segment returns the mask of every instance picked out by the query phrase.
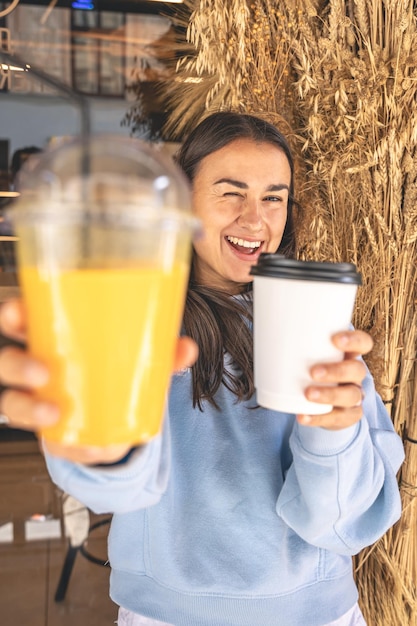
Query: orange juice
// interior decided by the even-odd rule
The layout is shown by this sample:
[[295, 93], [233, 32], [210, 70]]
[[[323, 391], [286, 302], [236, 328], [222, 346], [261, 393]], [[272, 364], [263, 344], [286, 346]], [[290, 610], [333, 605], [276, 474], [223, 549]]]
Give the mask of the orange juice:
[[38, 398], [56, 402], [61, 409], [61, 418], [58, 424], [44, 429], [41, 434], [48, 440], [77, 445], [83, 444], [101, 446], [118, 443], [141, 444], [159, 432], [172, 368], [176, 341], [180, 328], [188, 271], [187, 264], [178, 262], [167, 271], [160, 267], [60, 270], [51, 269], [46, 273], [33, 267], [20, 267], [20, 281], [28, 315], [29, 345], [33, 354], [49, 366], [51, 374], [49, 383], [37, 392]]

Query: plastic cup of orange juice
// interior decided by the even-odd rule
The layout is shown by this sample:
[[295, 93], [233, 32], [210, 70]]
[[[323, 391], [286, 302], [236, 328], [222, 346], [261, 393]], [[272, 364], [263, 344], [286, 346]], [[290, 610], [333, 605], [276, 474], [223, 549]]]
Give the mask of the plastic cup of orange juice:
[[191, 214], [188, 184], [170, 158], [146, 143], [134, 138], [95, 136], [87, 142], [75, 139], [45, 152], [31, 168], [23, 169], [20, 181], [21, 196], [10, 212], [17, 238], [18, 276], [28, 320], [28, 344], [31, 352], [48, 366], [51, 374], [48, 384], [37, 391], [37, 398], [57, 403], [62, 411], [58, 424], [40, 431], [45, 439], [66, 444], [103, 446], [120, 443], [143, 444], [160, 431], [173, 362], [176, 342], [180, 329], [188, 279], [192, 237], [198, 225]]

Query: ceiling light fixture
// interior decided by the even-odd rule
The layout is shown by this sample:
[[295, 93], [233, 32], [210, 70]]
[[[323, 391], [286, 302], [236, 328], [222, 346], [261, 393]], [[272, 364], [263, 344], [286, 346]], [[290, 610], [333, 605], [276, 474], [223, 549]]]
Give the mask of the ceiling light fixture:
[[0, 197], [3, 198], [16, 198], [20, 196], [20, 193], [15, 191], [0, 191]]
[[8, 70], [13, 71], [19, 71], [19, 72], [23, 71], [27, 71], [27, 69], [26, 68], [12, 65], [9, 65], [4, 63], [0, 63], [0, 66], [1, 70], [8, 71]]

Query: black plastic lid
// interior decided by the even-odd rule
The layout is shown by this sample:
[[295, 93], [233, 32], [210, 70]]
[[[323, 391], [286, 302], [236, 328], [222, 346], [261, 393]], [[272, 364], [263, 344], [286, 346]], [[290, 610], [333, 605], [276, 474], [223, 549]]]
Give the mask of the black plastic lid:
[[282, 255], [270, 253], [262, 253], [259, 258], [257, 264], [251, 267], [250, 274], [256, 276], [275, 277], [288, 279], [318, 281], [334, 282], [361, 285], [362, 281], [360, 273], [358, 273], [354, 264], [345, 262], [339, 263], [312, 261], [305, 261], [286, 258]]

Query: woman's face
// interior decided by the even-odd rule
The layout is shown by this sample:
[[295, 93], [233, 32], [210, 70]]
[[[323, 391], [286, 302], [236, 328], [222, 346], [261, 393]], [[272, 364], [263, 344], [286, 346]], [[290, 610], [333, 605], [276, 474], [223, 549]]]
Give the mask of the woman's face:
[[235, 294], [241, 291], [243, 283], [249, 283], [252, 279], [249, 273], [251, 266], [255, 264], [261, 252], [276, 252], [281, 241], [287, 218], [287, 208], [291, 174], [290, 166], [285, 154], [278, 146], [265, 142], [255, 142], [249, 139], [238, 139], [204, 158], [199, 165], [193, 183], [193, 212], [202, 221], [204, 236], [195, 242], [195, 276], [198, 283]]

